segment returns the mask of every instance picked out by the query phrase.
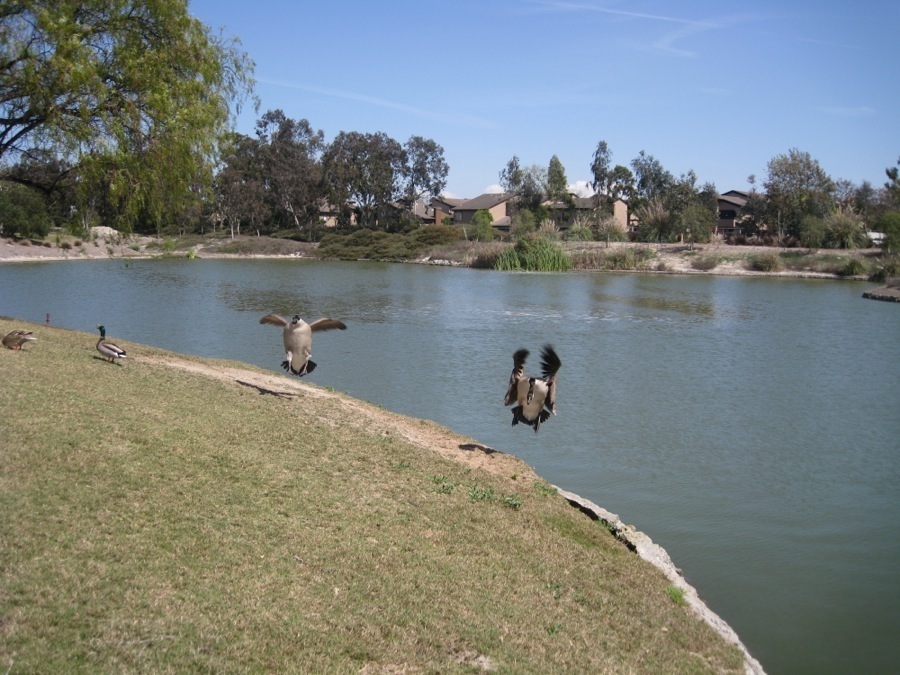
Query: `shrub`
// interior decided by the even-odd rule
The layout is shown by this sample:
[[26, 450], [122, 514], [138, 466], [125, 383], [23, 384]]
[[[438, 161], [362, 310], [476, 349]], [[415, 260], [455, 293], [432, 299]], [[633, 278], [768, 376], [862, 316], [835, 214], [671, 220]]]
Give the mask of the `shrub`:
[[696, 270], [707, 271], [711, 270], [717, 267], [721, 260], [716, 256], [699, 256], [691, 260], [691, 267]]
[[842, 209], [828, 215], [824, 220], [824, 242], [826, 246], [833, 248], [853, 249], [866, 247], [869, 241], [861, 217], [849, 210]]
[[748, 269], [761, 272], [773, 272], [782, 269], [782, 261], [776, 253], [766, 252], [768, 253], [755, 254], [748, 257], [747, 262]]
[[479, 210], [474, 214], [472, 222], [472, 237], [479, 241], [490, 241], [494, 238], [493, 225], [493, 217], [488, 210]]
[[532, 235], [524, 237], [517, 242], [514, 247], [504, 249], [498, 256], [493, 269], [505, 271], [519, 270], [526, 271], [567, 271], [571, 269], [572, 263], [571, 259], [556, 242], [550, 241], [544, 238]]
[[427, 226], [422, 226], [414, 230], [410, 235], [413, 240], [425, 247], [435, 246], [445, 244], [457, 242], [463, 239], [462, 233], [458, 228], [441, 225], [429, 225]]
[[0, 188], [0, 211], [3, 215], [2, 230], [7, 234], [17, 234], [25, 239], [29, 237], [44, 238], [50, 231], [52, 223], [44, 199], [37, 190], [13, 183], [4, 183]]
[[888, 257], [876, 260], [874, 270], [869, 277], [869, 281], [881, 283], [885, 283], [890, 279], [896, 277], [900, 277], [900, 256], [890, 256]]
[[629, 247], [631, 248], [617, 249], [606, 254], [606, 269], [613, 270], [635, 270], [645, 266], [654, 257], [654, 253], [650, 249]]
[[867, 267], [861, 259], [851, 256], [837, 272], [840, 277], [848, 277], [864, 275], [866, 273]]
[[562, 238], [569, 241], [592, 241], [594, 238], [593, 233], [590, 227], [584, 224], [574, 224], [564, 232]]

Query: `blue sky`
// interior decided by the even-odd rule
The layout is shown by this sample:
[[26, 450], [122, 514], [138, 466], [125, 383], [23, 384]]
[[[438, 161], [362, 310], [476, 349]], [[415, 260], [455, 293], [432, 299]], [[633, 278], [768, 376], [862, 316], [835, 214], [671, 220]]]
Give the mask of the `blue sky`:
[[250, 135], [260, 114], [280, 108], [289, 118], [306, 119], [330, 141], [339, 131], [383, 132], [402, 143], [415, 134], [439, 142], [450, 167], [446, 195], [471, 198], [497, 185], [499, 173], [514, 154], [524, 166], [547, 166], [553, 154], [560, 158], [570, 184], [590, 180], [590, 161], [599, 140], [608, 142], [614, 164], [627, 165], [643, 149], [676, 176], [693, 169], [701, 182], [712, 181], [720, 191], [750, 188], [746, 178], [753, 173], [761, 184], [769, 160], [794, 148], [808, 152], [833, 178], [883, 185], [885, 168], [896, 164], [900, 151], [900, 69], [896, 58], [900, 3], [891, 1], [777, 0], [768, 1], [554, 0], [355, 1], [191, 0], [188, 11], [211, 27], [237, 37], [255, 64], [256, 92], [262, 102], [258, 113], [247, 107], [238, 120], [237, 130]]

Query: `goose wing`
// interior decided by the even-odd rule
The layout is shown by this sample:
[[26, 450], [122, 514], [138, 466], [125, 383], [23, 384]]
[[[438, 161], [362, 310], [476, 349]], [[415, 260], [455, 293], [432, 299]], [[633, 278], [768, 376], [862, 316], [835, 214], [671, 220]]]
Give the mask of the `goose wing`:
[[336, 329], [345, 330], [346, 326], [344, 323], [338, 320], [329, 318], [321, 318], [309, 324], [312, 331], [322, 331]]
[[274, 314], [268, 314], [260, 319], [259, 322], [261, 324], [269, 324], [281, 327], [289, 326], [289, 322], [281, 316]]
[[525, 349], [519, 349], [513, 354], [514, 366], [509, 381], [508, 389], [504, 399], [504, 405], [509, 405], [517, 400], [517, 389], [518, 383], [524, 376], [524, 365], [528, 355], [529, 351]]
[[541, 359], [543, 379], [547, 382], [548, 389], [544, 405], [552, 414], [556, 415], [556, 407], [555, 403], [558, 372], [561, 366], [561, 361], [552, 346], [548, 344], [543, 347], [541, 355]]

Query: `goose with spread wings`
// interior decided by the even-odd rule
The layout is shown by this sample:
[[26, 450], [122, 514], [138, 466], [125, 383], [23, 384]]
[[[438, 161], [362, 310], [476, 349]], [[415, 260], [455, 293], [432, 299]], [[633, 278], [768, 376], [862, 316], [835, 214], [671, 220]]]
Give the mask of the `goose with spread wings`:
[[260, 324], [268, 324], [283, 327], [283, 340], [285, 351], [285, 360], [281, 365], [288, 372], [301, 377], [313, 371], [317, 365], [311, 358], [312, 348], [312, 332], [336, 329], [345, 330], [347, 326], [339, 320], [328, 318], [321, 318], [308, 324], [298, 315], [294, 315], [290, 321], [276, 314], [268, 314], [260, 319]]
[[551, 414], [556, 415], [556, 393], [558, 372], [561, 366], [561, 361], [552, 346], [548, 344], [543, 347], [541, 353], [542, 376], [538, 377], [528, 377], [525, 373], [525, 362], [529, 354], [527, 349], [518, 349], [513, 356], [514, 364], [504, 402], [506, 406], [516, 403], [512, 410], [513, 415], [512, 426], [516, 425], [520, 422], [532, 427], [537, 434], [541, 424], [547, 420]]

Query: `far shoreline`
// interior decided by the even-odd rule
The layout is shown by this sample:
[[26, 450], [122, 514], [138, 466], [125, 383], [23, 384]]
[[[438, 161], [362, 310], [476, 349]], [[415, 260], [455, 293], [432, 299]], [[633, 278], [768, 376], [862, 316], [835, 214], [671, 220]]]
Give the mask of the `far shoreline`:
[[[571, 253], [600, 254], [618, 249], [643, 248], [653, 251], [653, 265], [635, 269], [584, 269], [572, 270], [606, 273], [668, 274], [702, 276], [868, 281], [867, 275], [847, 275], [803, 269], [782, 269], [767, 271], [748, 269], [747, 262], [751, 256], [767, 253], [793, 253], [799, 256], [828, 256], [836, 259], [875, 258], [881, 255], [881, 249], [790, 249], [779, 247], [743, 246], [715, 243], [690, 246], [682, 244], [652, 244], [628, 242], [564, 242], [564, 248]], [[234, 238], [208, 238], [184, 248], [164, 249], [155, 237], [131, 237], [112, 242], [70, 245], [24, 244], [5, 238], [0, 239], [0, 264], [9, 263], [64, 262], [86, 260], [140, 260], [164, 258], [208, 259], [309, 260], [331, 260], [314, 255], [318, 244], [271, 238], [242, 235]], [[433, 252], [410, 260], [389, 262], [460, 267], [473, 267], [465, 261], [465, 245], [458, 250]], [[697, 268], [694, 263], [702, 257], [715, 257], [719, 262], [711, 268]], [[232, 252], [217, 249], [234, 243], [244, 250]], [[451, 259], [450, 254], [464, 259]]]

